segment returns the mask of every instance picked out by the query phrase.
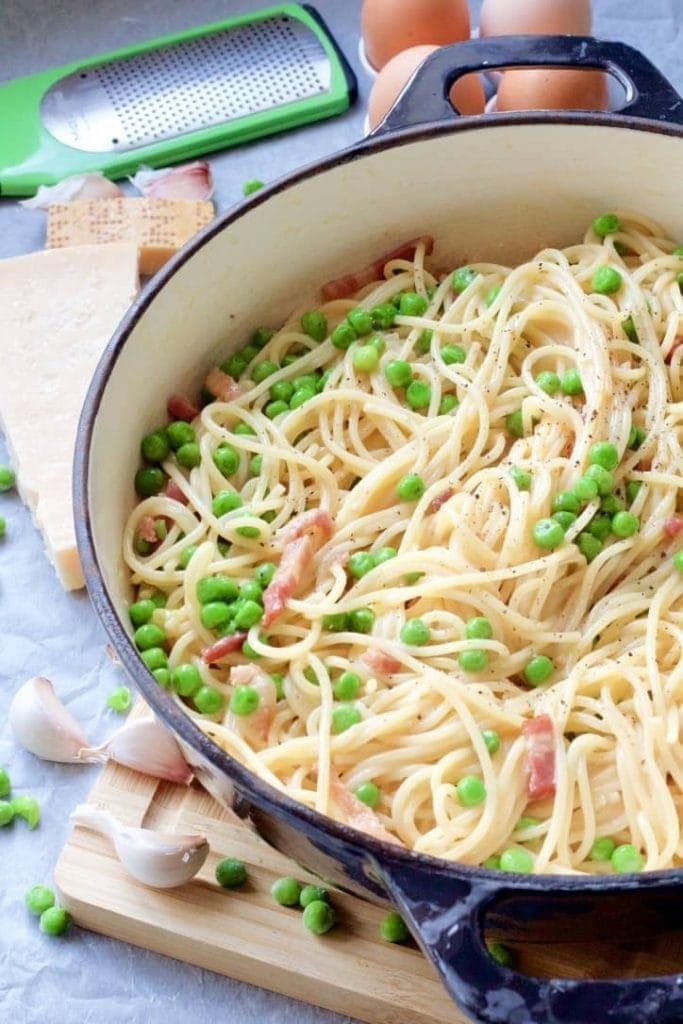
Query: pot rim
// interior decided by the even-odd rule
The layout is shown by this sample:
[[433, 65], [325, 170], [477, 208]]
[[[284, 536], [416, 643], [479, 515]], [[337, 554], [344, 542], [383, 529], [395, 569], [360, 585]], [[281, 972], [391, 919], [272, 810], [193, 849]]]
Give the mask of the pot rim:
[[297, 821], [372, 857], [377, 863], [419, 867], [423, 870], [446, 871], [466, 879], [494, 882], [501, 889], [592, 892], [655, 887], [680, 878], [681, 868], [662, 869], [635, 875], [513, 874], [450, 860], [383, 841], [335, 820], [291, 798], [263, 780], [207, 736], [156, 681], [143, 665], [108, 592], [97, 556], [89, 511], [90, 451], [95, 422], [108, 380], [124, 347], [138, 323], [159, 294], [180, 270], [206, 243], [255, 208], [297, 184], [339, 166], [401, 145], [458, 133], [518, 125], [553, 125], [613, 127], [682, 138], [683, 125], [609, 112], [565, 111], [523, 111], [458, 118], [452, 122], [437, 121], [390, 131], [378, 130], [347, 149], [300, 167], [226, 210], [182, 247], [142, 289], [119, 324], [101, 356], [89, 386], [79, 420], [73, 468], [73, 501], [77, 543], [89, 597], [130, 678], [156, 714], [186, 743], [223, 774], [261, 810], [292, 823]]

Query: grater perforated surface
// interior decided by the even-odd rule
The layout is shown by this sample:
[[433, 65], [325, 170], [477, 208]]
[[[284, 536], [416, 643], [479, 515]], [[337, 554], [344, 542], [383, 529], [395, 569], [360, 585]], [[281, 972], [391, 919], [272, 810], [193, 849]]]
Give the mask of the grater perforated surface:
[[105, 62], [74, 73], [54, 83], [42, 99], [41, 112], [45, 127], [61, 142], [78, 149], [96, 152], [129, 150], [221, 124], [324, 93], [330, 88], [331, 67], [321, 42], [309, 28], [293, 17], [279, 15], [207, 34], [121, 59]]

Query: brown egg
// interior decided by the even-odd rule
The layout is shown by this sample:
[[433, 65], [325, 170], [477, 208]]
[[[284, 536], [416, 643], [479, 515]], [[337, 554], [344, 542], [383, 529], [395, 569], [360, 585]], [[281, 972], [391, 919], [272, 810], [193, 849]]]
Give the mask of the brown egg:
[[604, 72], [591, 69], [524, 68], [505, 71], [502, 76], [496, 97], [495, 111], [542, 109], [567, 110], [606, 110], [609, 106], [607, 78]]
[[[385, 116], [416, 69], [428, 55], [434, 52], [439, 47], [426, 45], [413, 47], [394, 56], [380, 71], [373, 85], [368, 102], [368, 121], [370, 130], [374, 129]], [[458, 111], [463, 114], [483, 114], [485, 100], [483, 87], [479, 74], [472, 73], [462, 77], [455, 82], [451, 89], [449, 98]]]
[[470, 24], [467, 0], [364, 0], [361, 15], [361, 31], [368, 61], [376, 69], [381, 69], [390, 59], [403, 50], [424, 44], [442, 45], [470, 38]]
[[479, 30], [481, 36], [491, 36], [513, 34], [590, 34], [592, 21], [590, 0], [483, 0], [481, 9]]

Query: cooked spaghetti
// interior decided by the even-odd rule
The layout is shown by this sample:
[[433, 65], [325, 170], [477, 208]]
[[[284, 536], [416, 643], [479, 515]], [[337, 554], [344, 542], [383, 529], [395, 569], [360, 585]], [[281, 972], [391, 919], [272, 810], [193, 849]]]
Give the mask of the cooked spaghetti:
[[138, 597], [130, 611], [142, 659], [215, 742], [272, 785], [326, 815], [416, 850], [467, 863], [545, 873], [635, 871], [682, 864], [683, 752], [681, 737], [683, 674], [682, 428], [683, 256], [656, 223], [628, 212], [597, 217], [582, 242], [561, 250], [548, 248], [517, 268], [477, 262], [444, 274], [428, 267], [431, 239], [420, 239], [361, 272], [328, 284], [318, 310], [298, 310], [279, 331], [258, 330], [253, 342], [208, 375], [202, 409], [180, 395], [168, 401], [173, 423], [143, 439], [144, 466], [135, 477], [140, 497], [125, 530], [124, 553]]

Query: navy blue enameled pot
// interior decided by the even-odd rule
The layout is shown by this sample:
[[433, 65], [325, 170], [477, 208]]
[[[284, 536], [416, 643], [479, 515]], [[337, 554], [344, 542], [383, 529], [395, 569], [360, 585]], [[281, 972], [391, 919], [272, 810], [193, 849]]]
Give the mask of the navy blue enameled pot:
[[[683, 974], [656, 978], [557, 980], [527, 977], [495, 962], [487, 953], [481, 926], [485, 917], [512, 934], [543, 926], [579, 936], [616, 905], [626, 928], [638, 909], [663, 929], [677, 925], [682, 906], [683, 872], [674, 870], [631, 876], [523, 876], [460, 865], [384, 844], [298, 804], [267, 785], [205, 737], [144, 668], [132, 644], [125, 609], [130, 595], [120, 552], [123, 525], [134, 500], [131, 487], [140, 436], [163, 419], [166, 394], [198, 388], [208, 368], [224, 358], [260, 321], [281, 322], [292, 307], [314, 296], [318, 283], [364, 263], [405, 239], [429, 232], [437, 239], [435, 257], [446, 266], [476, 258], [517, 259], [547, 244], [564, 245], [579, 238], [592, 217], [608, 208], [636, 208], [665, 224], [675, 237], [683, 238], [680, 182], [683, 178], [683, 101], [647, 60], [625, 45], [571, 37], [510, 37], [473, 41], [441, 49], [425, 62], [375, 135], [338, 156], [294, 173], [226, 213], [181, 251], [143, 291], [109, 345], [96, 372], [83, 410], [75, 463], [75, 504], [79, 547], [91, 598], [127, 671], [157, 715], [175, 733], [207, 789], [252, 822], [262, 836], [303, 865], [350, 891], [397, 904], [426, 955], [434, 962], [454, 999], [474, 1020], [494, 1024], [644, 1024], [683, 1021]], [[619, 113], [523, 113], [458, 119], [447, 99], [451, 84], [462, 72], [514, 65], [576, 65], [605, 68], [622, 84], [626, 98]]]

